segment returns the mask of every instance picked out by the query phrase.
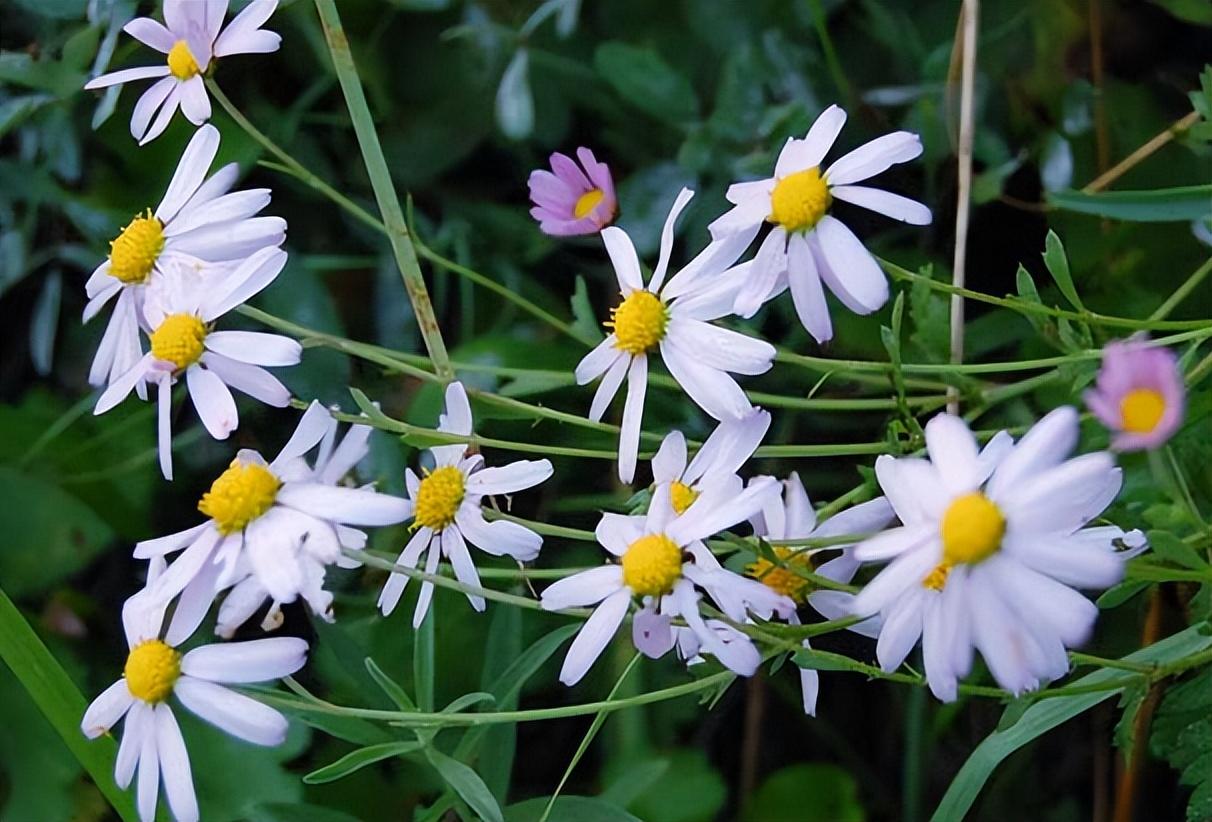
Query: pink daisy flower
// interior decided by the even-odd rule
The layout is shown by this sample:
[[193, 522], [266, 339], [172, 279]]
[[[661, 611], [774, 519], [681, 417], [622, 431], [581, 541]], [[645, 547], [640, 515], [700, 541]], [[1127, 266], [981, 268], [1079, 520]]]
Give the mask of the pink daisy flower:
[[552, 153], [550, 160], [552, 171], [537, 169], [532, 172], [528, 181], [531, 200], [535, 205], [530, 214], [540, 222], [541, 231], [554, 236], [565, 236], [595, 234], [613, 222], [617, 214], [617, 201], [613, 182], [608, 165], [597, 161], [589, 148], [581, 147], [576, 150], [580, 166], [565, 154]]
[[1148, 347], [1142, 339], [1110, 342], [1104, 347], [1103, 362], [1095, 388], [1085, 392], [1084, 398], [1091, 411], [1107, 428], [1117, 433], [1111, 446], [1118, 451], [1127, 451], [1158, 448], [1173, 436], [1183, 419], [1185, 400], [1184, 382], [1174, 354], [1164, 347]]

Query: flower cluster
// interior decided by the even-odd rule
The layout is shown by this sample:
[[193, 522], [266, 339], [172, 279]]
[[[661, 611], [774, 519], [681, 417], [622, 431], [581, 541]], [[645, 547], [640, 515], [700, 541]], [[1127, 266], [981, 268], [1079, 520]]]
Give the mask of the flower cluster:
[[[1124, 561], [1145, 548], [1141, 533], [1095, 522], [1119, 494], [1122, 475], [1110, 450], [1071, 456], [1079, 441], [1079, 412], [1068, 406], [1051, 411], [1017, 440], [1003, 430], [980, 444], [961, 417], [942, 412], [924, 427], [924, 454], [884, 455], [874, 462], [879, 495], [826, 517], [814, 508], [799, 476], [741, 475], [771, 429], [772, 415], [755, 406], [736, 378], [769, 372], [778, 352], [768, 341], [732, 328], [788, 289], [799, 321], [819, 344], [834, 337], [827, 293], [855, 314], [870, 314], [888, 302], [889, 286], [878, 261], [831, 211], [835, 198], [913, 225], [929, 224], [932, 212], [916, 200], [858, 184], [922, 153], [921, 140], [907, 131], [882, 136], [823, 166], [845, 122], [845, 111], [831, 105], [803, 136], [786, 141], [769, 178], [734, 183], [726, 192], [730, 208], [710, 223], [709, 237], [683, 267], [671, 271], [677, 221], [695, 194], [679, 190], [662, 228], [656, 263], [646, 277], [632, 238], [613, 222], [620, 209], [610, 169], [585, 147], [530, 175], [532, 214], [548, 235], [599, 235], [619, 288], [604, 338], [574, 368], [577, 385], [599, 381], [587, 417], [599, 423], [625, 382], [616, 474], [625, 485], [635, 481], [650, 373], [658, 360], [685, 394], [718, 424], [695, 452], [681, 431], [667, 432], [652, 460], [646, 508], [602, 514], [594, 534], [608, 561], [565, 577], [543, 589], [539, 606], [550, 611], [593, 607], [566, 655], [558, 678], [569, 686], [581, 680], [627, 620], [635, 649], [653, 659], [673, 652], [690, 666], [713, 660], [740, 676], [752, 676], [765, 660], [790, 651], [812, 659], [801, 607], [875, 641], [875, 654], [884, 671], [896, 671], [920, 641], [928, 686], [941, 700], [954, 700], [979, 651], [996, 682], [1017, 695], [1067, 673], [1069, 649], [1089, 638], [1098, 610], [1080, 590], [1107, 587], [1122, 578]], [[147, 562], [147, 585], [127, 601], [122, 613], [129, 650], [122, 677], [92, 702], [81, 722], [92, 738], [125, 721], [114, 777], [124, 788], [136, 777], [139, 815], [154, 819], [161, 783], [177, 820], [199, 818], [187, 750], [170, 701], [249, 743], [279, 745], [288, 725], [278, 711], [225, 686], [270, 682], [300, 670], [309, 651], [304, 641], [287, 637], [210, 644], [180, 652], [216, 604], [215, 634], [226, 641], [258, 613], [267, 632], [282, 625], [282, 605], [300, 601], [319, 619], [334, 619], [327, 569], [359, 567], [370, 528], [412, 523], [376, 604], [385, 617], [395, 610], [412, 579], [420, 581], [411, 625], [425, 621], [445, 562], [474, 610], [484, 611], [488, 597], [470, 548], [526, 564], [540, 554], [543, 526], [504, 514], [495, 499], [535, 488], [554, 474], [546, 458], [487, 466], [474, 430], [468, 388], [439, 376], [446, 402], [420, 473], [405, 471], [406, 498], [352, 480], [371, 446], [372, 418], [338, 415], [316, 402], [307, 403], [293, 433], [271, 461], [253, 449], [240, 449], [196, 504], [203, 521], [183, 531], [137, 543], [133, 556]], [[224, 318], [273, 283], [287, 265], [285, 220], [260, 214], [271, 203], [269, 189], [236, 190], [237, 165], [211, 169], [220, 148], [204, 80], [220, 57], [276, 51], [280, 37], [263, 29], [277, 0], [253, 0], [224, 27], [226, 1], [164, 0], [164, 23], [141, 17], [125, 26], [130, 35], [166, 55], [165, 64], [104, 74], [87, 88], [160, 77], [135, 105], [130, 131], [142, 145], [162, 133], [178, 108], [197, 126], [157, 207], [133, 216], [87, 282], [86, 322], [114, 302], [89, 377], [100, 390], [96, 414], [157, 388], [160, 470], [172, 480], [171, 388], [182, 379], [204, 429], [224, 441], [240, 421], [231, 388], [277, 409], [292, 406], [291, 392], [270, 370], [300, 363], [302, 345], [277, 334], [223, 328]], [[1183, 416], [1183, 381], [1172, 353], [1135, 339], [1108, 345], [1102, 373], [1085, 398], [1093, 414], [1114, 433], [1114, 451], [1159, 447], [1175, 432]], [[815, 714], [820, 681], [810, 666], [799, 671], [805, 713]]]

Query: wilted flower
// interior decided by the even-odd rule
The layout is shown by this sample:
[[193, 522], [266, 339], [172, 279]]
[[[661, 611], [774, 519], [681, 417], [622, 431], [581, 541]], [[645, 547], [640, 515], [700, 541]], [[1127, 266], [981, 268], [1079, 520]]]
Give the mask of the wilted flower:
[[1175, 356], [1168, 348], [1147, 346], [1143, 339], [1109, 342], [1104, 348], [1102, 365], [1095, 388], [1085, 392], [1084, 398], [1089, 408], [1102, 423], [1116, 433], [1111, 446], [1118, 451], [1127, 451], [1158, 448], [1173, 436], [1183, 420], [1185, 401], [1184, 381]]
[[613, 182], [608, 165], [597, 161], [589, 148], [581, 147], [576, 150], [584, 170], [568, 156], [557, 152], [552, 154], [550, 160], [552, 172], [540, 169], [531, 172], [528, 182], [531, 200], [535, 205], [530, 214], [540, 222], [540, 229], [549, 235], [560, 236], [594, 234], [613, 222], [617, 213], [617, 201]]

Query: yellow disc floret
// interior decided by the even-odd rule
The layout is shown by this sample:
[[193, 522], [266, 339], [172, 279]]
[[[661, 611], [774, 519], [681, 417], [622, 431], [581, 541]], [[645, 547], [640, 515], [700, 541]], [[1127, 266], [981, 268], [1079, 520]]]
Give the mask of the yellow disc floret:
[[831, 202], [831, 193], [817, 166], [809, 169], [788, 175], [777, 182], [771, 196], [771, 212], [768, 220], [791, 232], [807, 230], [813, 228], [825, 214]]
[[415, 525], [429, 528], [435, 531], [440, 531], [454, 522], [456, 514], [465, 494], [465, 481], [462, 472], [455, 466], [446, 466], [436, 469], [421, 480], [415, 499]]
[[630, 545], [621, 559], [624, 583], [636, 594], [642, 596], [658, 596], [670, 592], [681, 575], [682, 561], [682, 552], [676, 543], [663, 534], [651, 534], [640, 538]]
[[956, 498], [949, 506], [943, 516], [940, 529], [945, 564], [953, 565], [961, 563], [975, 564], [987, 559], [999, 550], [1006, 527], [1005, 519], [999, 508], [982, 493], [972, 492]]
[[926, 577], [922, 582], [922, 587], [936, 591], [942, 591], [945, 585], [953, 566], [949, 563], [945, 561], [935, 567]]
[[281, 481], [266, 467], [258, 463], [243, 463], [237, 458], [212, 484], [210, 490], [203, 495], [198, 505], [199, 511], [211, 518], [220, 532], [225, 535], [240, 532], [250, 523], [268, 511], [274, 503]]
[[161, 640], [155, 639], [140, 643], [130, 651], [124, 669], [124, 675], [129, 692], [134, 697], [146, 703], [158, 703], [164, 701], [171, 693], [180, 673], [180, 654]]
[[183, 81], [188, 80], [199, 74], [201, 70], [185, 40], [177, 40], [169, 52], [167, 58], [167, 63], [171, 74], [178, 79]]
[[1142, 434], [1152, 432], [1165, 413], [1166, 405], [1163, 397], [1156, 389], [1138, 388], [1127, 393], [1121, 400], [1120, 407], [1123, 429], [1128, 432]]
[[174, 314], [166, 317], [150, 336], [151, 352], [156, 359], [172, 363], [179, 369], [184, 369], [198, 361], [204, 350], [204, 341], [207, 333], [205, 325], [200, 318], [192, 314]]
[[581, 219], [589, 215], [603, 200], [605, 196], [604, 192], [600, 189], [594, 188], [581, 195], [576, 202], [574, 208], [574, 215], [576, 219]]
[[812, 558], [815, 554], [785, 546], [772, 546], [772, 550], [782, 564], [776, 564], [768, 559], [760, 557], [745, 567], [746, 573], [781, 595], [787, 596], [801, 605], [814, 586], [811, 581], [795, 572], [795, 568], [810, 570], [813, 564]]
[[140, 284], [146, 282], [152, 272], [155, 263], [165, 244], [162, 224], [148, 209], [144, 215], [135, 217], [110, 244], [110, 265], [109, 274], [125, 284]]
[[689, 486], [679, 481], [674, 481], [671, 486], [671, 503], [673, 508], [678, 515], [682, 514], [700, 497], [700, 492]]
[[634, 355], [642, 354], [653, 348], [664, 338], [668, 321], [668, 313], [666, 307], [656, 295], [648, 291], [638, 290], [625, 297], [620, 305], [612, 309], [612, 320], [605, 323], [605, 327], [612, 328], [617, 340], [616, 347]]

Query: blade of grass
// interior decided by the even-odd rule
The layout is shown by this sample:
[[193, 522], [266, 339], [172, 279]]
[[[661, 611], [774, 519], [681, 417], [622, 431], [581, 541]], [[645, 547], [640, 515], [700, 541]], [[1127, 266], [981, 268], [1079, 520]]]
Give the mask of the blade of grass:
[[390, 176], [390, 172], [378, 138], [348, 41], [334, 0], [316, 0], [316, 5], [334, 66], [347, 106], [390, 243], [430, 358], [439, 377], [446, 381], [453, 379], [454, 375], [428, 292], [407, 227], [401, 205]]
[[127, 822], [139, 822], [131, 796], [116, 785], [112, 776], [117, 747], [111, 736], [89, 741], [80, 731], [80, 722], [87, 703], [67, 674], [5, 593], [0, 589], [0, 657], [13, 672], [44, 715], [120, 817]]

